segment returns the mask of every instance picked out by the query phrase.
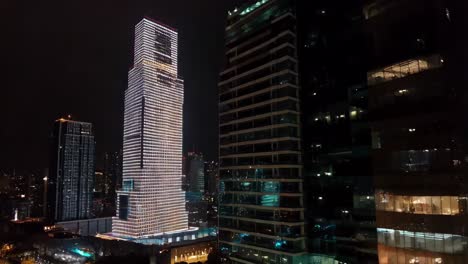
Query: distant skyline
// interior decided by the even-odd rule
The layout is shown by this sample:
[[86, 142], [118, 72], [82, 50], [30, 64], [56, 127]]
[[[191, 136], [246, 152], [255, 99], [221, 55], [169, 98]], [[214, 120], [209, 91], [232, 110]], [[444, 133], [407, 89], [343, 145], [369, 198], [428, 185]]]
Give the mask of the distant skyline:
[[129, 1], [34, 2], [23, 4], [17, 1], [10, 0], [1, 3], [4, 15], [0, 18], [1, 25], [6, 25], [3, 32], [8, 40], [0, 43], [2, 63], [2, 103], [0, 107], [0, 119], [2, 123], [0, 130], [0, 168], [42, 168], [48, 166], [49, 140], [54, 121], [58, 118], [71, 114], [73, 119], [93, 123], [95, 129], [97, 157], [102, 157], [104, 152], [118, 151], [122, 145], [122, 134], [124, 93], [127, 82], [127, 72], [132, 64], [133, 26], [146, 15], [178, 29], [180, 46], [179, 71], [185, 82], [184, 131], [184, 151], [196, 150], [203, 153], [208, 160], [217, 159], [217, 90], [218, 74], [223, 61], [224, 29], [227, 10], [246, 1], [233, 0], [221, 1], [185, 1], [181, 0]]

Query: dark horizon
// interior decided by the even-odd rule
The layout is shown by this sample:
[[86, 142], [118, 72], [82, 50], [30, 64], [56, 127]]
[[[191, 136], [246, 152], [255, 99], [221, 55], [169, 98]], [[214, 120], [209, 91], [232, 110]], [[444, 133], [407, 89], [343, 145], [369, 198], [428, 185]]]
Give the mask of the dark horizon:
[[132, 64], [133, 34], [134, 25], [145, 16], [150, 17], [177, 29], [179, 34], [179, 70], [185, 83], [184, 128], [184, 152], [195, 150], [203, 153], [208, 160], [217, 160], [217, 85], [219, 69], [222, 62], [226, 11], [242, 1], [235, 0], [212, 3], [178, 1], [141, 1], [135, 3], [123, 1], [91, 3], [31, 3], [25, 4], [9, 1], [3, 4], [5, 16], [1, 18], [6, 26], [4, 33], [9, 42], [2, 42], [5, 81], [4, 87], [5, 95], [0, 116], [4, 123], [0, 132], [0, 168], [24, 168], [31, 169], [47, 167], [48, 141], [55, 119], [72, 114], [72, 119], [92, 123], [95, 130], [98, 162], [105, 152], [119, 151], [122, 144], [123, 112], [124, 92], [127, 86], [127, 73]]

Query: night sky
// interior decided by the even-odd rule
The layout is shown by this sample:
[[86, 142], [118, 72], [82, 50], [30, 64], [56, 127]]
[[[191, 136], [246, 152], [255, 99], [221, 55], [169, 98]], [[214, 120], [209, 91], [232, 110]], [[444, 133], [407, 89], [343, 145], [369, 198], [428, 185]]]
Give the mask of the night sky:
[[132, 64], [133, 26], [146, 15], [178, 29], [179, 35], [179, 73], [185, 81], [184, 138], [184, 149], [204, 152], [207, 159], [217, 159], [217, 88], [218, 74], [223, 61], [224, 29], [227, 10], [243, 2], [242, 0], [205, 0], [85, 1], [32, 1], [2, 0], [0, 4], [0, 23], [2, 31], [0, 41], [1, 64], [0, 137], [0, 169], [15, 168], [43, 168], [48, 166], [49, 136], [54, 120], [70, 113], [75, 120], [91, 122], [95, 125], [98, 158], [106, 151], [118, 151], [122, 144], [124, 90], [127, 85], [127, 72]]

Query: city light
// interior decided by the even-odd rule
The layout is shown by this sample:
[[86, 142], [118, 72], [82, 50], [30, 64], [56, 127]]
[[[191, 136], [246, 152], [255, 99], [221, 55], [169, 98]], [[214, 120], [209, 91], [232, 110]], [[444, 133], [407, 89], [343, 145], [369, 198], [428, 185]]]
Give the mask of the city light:
[[335, 264], [339, 263], [426, 264], [468, 263], [468, 32], [468, 0], [378, 0], [322, 1], [298, 0], [197, 1], [172, 1], [92, 3], [85, 1], [63, 1], [59, 4], [6, 4], [2, 76], [3, 115], [0, 160], [0, 263], [188, 263]]
[[84, 257], [89, 258], [93, 256], [91, 253], [84, 251], [78, 248], [73, 248], [71, 251], [71, 252], [79, 254], [79, 255]]
[[262, 0], [260, 1], [259, 1], [243, 10], [240, 14], [242, 16], [247, 14], [250, 13], [258, 8], [267, 2], [269, 1], [267, 0]]

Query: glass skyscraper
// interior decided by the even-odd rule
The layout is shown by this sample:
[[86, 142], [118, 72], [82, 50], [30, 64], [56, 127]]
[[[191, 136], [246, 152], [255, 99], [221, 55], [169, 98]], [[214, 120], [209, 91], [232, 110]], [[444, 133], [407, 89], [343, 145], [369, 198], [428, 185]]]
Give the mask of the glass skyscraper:
[[128, 88], [125, 93], [124, 134], [123, 143], [123, 174], [122, 187], [117, 193], [117, 215], [113, 220], [112, 234], [119, 236], [133, 238], [147, 237], [165, 233], [187, 230], [188, 226], [187, 213], [185, 209], [185, 196], [182, 190], [182, 137], [183, 81], [178, 77], [177, 60], [177, 41], [178, 33], [173, 29], [149, 18], [145, 18], [135, 26], [134, 66], [128, 73]]
[[[400, 1], [396, 0], [340, 1], [301, 1], [259, 0], [229, 12], [226, 34], [226, 66], [220, 77], [220, 176], [219, 239], [221, 251], [236, 263], [375, 263], [388, 264], [411, 263], [418, 264], [468, 263], [467, 203], [467, 126], [464, 118], [467, 114], [467, 67], [466, 6], [463, 1], [429, 0]], [[306, 229], [308, 257], [301, 258], [299, 243], [305, 234], [296, 229], [305, 218], [308, 225]], [[282, 218], [285, 212], [291, 214], [304, 206], [306, 215], [298, 214], [298, 218]], [[292, 201], [302, 192], [306, 198], [296, 207]], [[291, 174], [285, 173], [286, 168], [300, 172]], [[282, 116], [284, 109], [288, 115]]]
[[360, 0], [301, 1], [297, 2], [299, 44], [298, 42], [302, 111], [304, 166], [305, 197], [308, 245], [308, 250], [318, 256], [323, 256], [320, 263], [329, 263], [366, 264], [377, 264], [377, 237], [375, 225], [375, 211], [373, 181], [370, 156], [370, 131], [368, 119], [368, 112], [365, 59], [366, 41], [363, 26], [362, 4]]
[[188, 218], [190, 227], [195, 227], [203, 225], [206, 223], [207, 217], [207, 208], [208, 204], [205, 200], [204, 192], [205, 187], [204, 162], [202, 153], [188, 152], [186, 157], [184, 167], [185, 165], [186, 181], [186, 206], [188, 213]]
[[375, 194], [379, 260], [380, 264], [419, 263], [443, 264], [450, 263], [468, 263], [468, 191], [466, 178], [467, 166], [467, 129], [466, 124], [467, 104], [466, 89], [467, 85], [466, 70], [467, 66], [466, 1], [424, 0], [410, 1], [367, 1], [363, 11], [366, 19], [365, 27], [372, 44], [369, 49], [367, 78], [369, 102], [369, 116], [372, 139], [372, 156], [376, 194]]
[[220, 106], [220, 177], [219, 240], [221, 252], [225, 254], [235, 263], [299, 263], [305, 253], [303, 190], [301, 151], [300, 106], [298, 80], [296, 40], [296, 16], [290, 1], [275, 1], [261, 0], [229, 12], [225, 38], [226, 44], [225, 67], [220, 76], [219, 90]]
[[47, 181], [48, 187], [47, 217], [50, 221], [55, 222], [90, 218], [95, 170], [95, 144], [93, 131], [91, 123], [80, 122], [61, 118], [55, 121], [52, 143], [51, 164], [49, 169], [50, 173]]
[[204, 161], [202, 153], [188, 152], [185, 160], [187, 185], [187, 191], [197, 193], [203, 194], [205, 189]]

